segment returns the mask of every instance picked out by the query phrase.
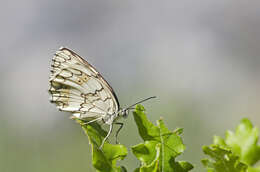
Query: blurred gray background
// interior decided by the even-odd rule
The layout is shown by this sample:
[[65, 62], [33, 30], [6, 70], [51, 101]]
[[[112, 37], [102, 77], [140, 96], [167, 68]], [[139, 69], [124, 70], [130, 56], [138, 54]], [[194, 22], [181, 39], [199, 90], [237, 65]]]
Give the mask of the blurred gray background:
[[[196, 165], [193, 171], [198, 172], [204, 171], [199, 159], [206, 157], [202, 154], [201, 146], [212, 143], [213, 135], [224, 136], [225, 130], [234, 128], [243, 117], [248, 117], [256, 125], [260, 126], [260, 77], [260, 2], [236, 0], [230, 1], [223, 0], [213, 1], [200, 0], [196, 1], [182, 1], [172, 0], [158, 1], [154, 0], [146, 1], [130, 0], [118, 1], [98, 0], [73, 1], [65, 0], [20, 0], [1, 1], [0, 13], [1, 25], [0, 39], [0, 74], [1, 80], [0, 89], [1, 96], [0, 113], [0, 172], [35, 172], [48, 171], [53, 172], [94, 171], [91, 162], [91, 154], [88, 140], [78, 124], [68, 118], [70, 114], [57, 111], [54, 105], [49, 103], [49, 96], [47, 91], [49, 87], [48, 79], [51, 59], [56, 50], [62, 45], [75, 51], [96, 67], [114, 88], [123, 107], [143, 98], [154, 95], [159, 98], [144, 103], [150, 120], [154, 122], [162, 116], [168, 127], [173, 130], [177, 127], [184, 127], [183, 138], [187, 148], [184, 154], [177, 160], [186, 160]], [[120, 134], [120, 142], [129, 147], [142, 141], [138, 134], [131, 114], [125, 122], [125, 126]], [[128, 171], [132, 171], [139, 164], [129, 149], [129, 156], [121, 163], [127, 167]]]

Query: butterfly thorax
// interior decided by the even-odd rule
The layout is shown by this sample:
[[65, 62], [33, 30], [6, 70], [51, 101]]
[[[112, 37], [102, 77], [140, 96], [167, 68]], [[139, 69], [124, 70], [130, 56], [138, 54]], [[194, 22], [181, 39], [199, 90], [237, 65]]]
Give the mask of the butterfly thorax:
[[113, 114], [109, 114], [105, 115], [102, 119], [103, 122], [109, 125], [110, 125], [114, 122], [120, 117], [118, 112], [114, 112]]

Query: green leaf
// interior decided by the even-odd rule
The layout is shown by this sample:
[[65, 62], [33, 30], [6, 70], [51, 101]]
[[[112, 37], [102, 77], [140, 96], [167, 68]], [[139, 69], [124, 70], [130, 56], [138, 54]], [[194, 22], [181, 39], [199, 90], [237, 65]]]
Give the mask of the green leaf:
[[260, 158], [260, 146], [256, 143], [258, 143], [258, 136], [259, 132], [257, 127], [254, 128], [251, 122], [247, 119], [243, 119], [236, 129], [235, 133], [231, 131], [227, 131], [225, 143], [229, 146], [234, 153], [239, 156], [241, 161], [249, 165], [254, 165]]
[[174, 159], [184, 151], [185, 147], [179, 134], [182, 133], [182, 129], [178, 129], [173, 132], [167, 129], [162, 120], [157, 120], [157, 127], [149, 121], [145, 115], [143, 106], [137, 104], [136, 110], [133, 112], [135, 121], [137, 125], [138, 129], [140, 135], [145, 142], [132, 147], [133, 154], [141, 161], [141, 167], [135, 170], [136, 172], [151, 171], [162, 172], [160, 171], [166, 172], [170, 171], [179, 172], [185, 172], [189, 171], [194, 167], [190, 163], [186, 162], [178, 162]]
[[[204, 153], [209, 155], [215, 160], [217, 165], [221, 165], [225, 164], [219, 162], [223, 162], [223, 158], [222, 161], [220, 159], [216, 159], [217, 156], [223, 156], [223, 154], [220, 154], [220, 150], [229, 152], [229, 154], [224, 156], [229, 157], [229, 160], [236, 159], [236, 163], [234, 160], [233, 163], [234, 167], [232, 168], [236, 168], [236, 164], [241, 164], [247, 165], [248, 169], [247, 172], [260, 172], [260, 167], [253, 167], [252, 165], [256, 164], [257, 162], [260, 158], [260, 146], [257, 144], [258, 140], [258, 129], [253, 127], [252, 123], [247, 119], [243, 119], [240, 123], [236, 129], [235, 133], [231, 131], [227, 131], [225, 139], [222, 138], [218, 136], [214, 136], [214, 145], [211, 146], [213, 151], [213, 147], [214, 149], [214, 154], [209, 154], [210, 151], [205, 151], [210, 149], [206, 147], [203, 147], [203, 149]], [[218, 166], [212, 166], [212, 161], [210, 164], [209, 160], [203, 160], [202, 163], [211, 170], [216, 171], [216, 167], [221, 168]], [[231, 164], [228, 165], [232, 165], [232, 162]]]
[[207, 146], [203, 146], [203, 151], [206, 155], [210, 156], [213, 160], [205, 159], [202, 160], [202, 164], [207, 168], [208, 172], [246, 172], [248, 166], [238, 161], [239, 157], [234, 154], [229, 150], [227, 150], [223, 148], [218, 145], [212, 145], [211, 147]]
[[126, 157], [127, 153], [127, 149], [125, 146], [121, 145], [114, 145], [110, 144], [106, 141], [102, 149], [98, 149], [107, 133], [106, 131], [102, 129], [100, 125], [94, 122], [87, 125], [84, 125], [84, 121], [79, 120], [77, 119], [76, 121], [81, 124], [84, 131], [88, 136], [90, 144], [91, 144], [92, 148], [92, 163], [96, 170], [100, 172], [126, 172], [126, 170], [124, 167], [120, 167], [116, 165], [117, 160], [122, 160]]
[[[143, 161], [142, 167], [139, 168], [134, 171], [141, 172], [157, 172], [159, 168], [160, 149], [160, 145], [159, 144], [155, 145], [155, 147], [154, 152], [153, 150], [152, 155], [154, 155], [155, 155], [154, 159], [150, 159], [148, 156], [152, 156], [147, 152], [147, 157], [146, 154], [143, 158], [142, 156], [142, 152], [144, 151], [149, 151], [148, 150], [147, 148], [151, 148], [152, 144], [151, 144], [148, 142], [146, 142], [146, 145], [143, 145], [141, 144], [133, 147], [132, 149], [134, 153], [138, 158], [142, 163]], [[145, 163], [146, 161], [150, 161], [150, 163]], [[153, 149], [154, 147], [154, 146], [152, 147]]]
[[253, 167], [249, 167], [248, 170], [248, 172], [260, 172], [260, 167], [255, 168]]

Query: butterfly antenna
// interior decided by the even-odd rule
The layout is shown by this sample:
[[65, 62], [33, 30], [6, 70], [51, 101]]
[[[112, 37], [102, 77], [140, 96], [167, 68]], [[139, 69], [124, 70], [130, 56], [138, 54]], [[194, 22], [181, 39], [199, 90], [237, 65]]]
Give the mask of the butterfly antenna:
[[150, 97], [149, 97], [138, 102], [126, 108], [126, 110], [130, 109], [134, 106], [141, 103], [153, 98], [156, 98], [156, 96], [152, 96]]

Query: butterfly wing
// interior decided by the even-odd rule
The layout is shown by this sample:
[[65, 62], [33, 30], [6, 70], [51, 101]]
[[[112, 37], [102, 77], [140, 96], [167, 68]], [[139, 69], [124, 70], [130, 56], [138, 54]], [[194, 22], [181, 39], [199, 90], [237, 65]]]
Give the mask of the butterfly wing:
[[72, 112], [75, 117], [83, 119], [95, 119], [104, 117], [108, 114], [112, 114], [120, 109], [119, 103], [117, 98], [112, 88], [104, 78], [100, 74], [97, 70], [86, 61], [78, 55], [72, 51], [66, 48], [60, 48], [55, 54], [52, 60], [51, 70], [50, 79], [49, 77], [50, 87], [49, 92], [51, 95], [51, 102], [56, 104], [57, 108], [62, 111]]

